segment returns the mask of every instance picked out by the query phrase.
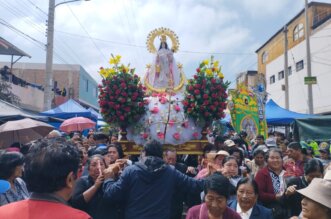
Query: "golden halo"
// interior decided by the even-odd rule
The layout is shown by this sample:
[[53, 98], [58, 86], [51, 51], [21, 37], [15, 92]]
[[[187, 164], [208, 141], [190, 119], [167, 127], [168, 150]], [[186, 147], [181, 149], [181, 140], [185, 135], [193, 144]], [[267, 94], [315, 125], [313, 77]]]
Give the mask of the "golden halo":
[[151, 31], [148, 35], [146, 45], [147, 43], [147, 48], [150, 53], [156, 53], [157, 51], [156, 47], [155, 49], [154, 41], [157, 36], [160, 36], [162, 41], [163, 40], [164, 40], [166, 36], [169, 37], [172, 43], [172, 48], [173, 52], [177, 52], [179, 47], [179, 42], [178, 37], [173, 31], [168, 28], [165, 28], [161, 27]]

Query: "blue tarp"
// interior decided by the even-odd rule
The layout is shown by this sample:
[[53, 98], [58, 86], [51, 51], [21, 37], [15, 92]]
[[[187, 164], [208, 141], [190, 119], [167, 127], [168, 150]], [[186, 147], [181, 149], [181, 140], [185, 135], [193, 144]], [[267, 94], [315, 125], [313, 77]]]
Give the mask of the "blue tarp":
[[46, 116], [50, 116], [63, 119], [67, 119], [75, 117], [84, 117], [97, 121], [97, 116], [96, 116], [90, 111], [86, 109], [73, 99], [69, 99], [68, 101], [62, 104], [57, 107], [39, 114]]
[[295, 119], [308, 118], [315, 117], [313, 116], [315, 115], [298, 113], [291, 111], [285, 109], [276, 104], [271, 98], [267, 103], [265, 108], [267, 124], [270, 125], [280, 126], [284, 126], [289, 125], [294, 122]]

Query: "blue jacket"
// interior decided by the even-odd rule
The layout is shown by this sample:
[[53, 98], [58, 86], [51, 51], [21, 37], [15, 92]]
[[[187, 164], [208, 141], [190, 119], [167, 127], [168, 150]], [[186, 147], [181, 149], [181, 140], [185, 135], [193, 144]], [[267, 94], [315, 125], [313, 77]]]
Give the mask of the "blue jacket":
[[[265, 207], [261, 205], [257, 204], [253, 207], [253, 208], [252, 212], [249, 218], [250, 219], [273, 219], [272, 210]], [[231, 208], [235, 211], [236, 211], [237, 204], [237, 200], [235, 200], [231, 202], [227, 205]]]
[[156, 219], [170, 219], [170, 212], [171, 202], [174, 191], [178, 188], [184, 191], [202, 191], [203, 187], [203, 181], [191, 178], [181, 173], [171, 166], [164, 163], [163, 159], [156, 157], [147, 157], [146, 161], [142, 163], [140, 162], [126, 168], [116, 182], [110, 179], [105, 181], [103, 186], [104, 194], [104, 198], [114, 201], [124, 201], [125, 204], [124, 209], [126, 219]]

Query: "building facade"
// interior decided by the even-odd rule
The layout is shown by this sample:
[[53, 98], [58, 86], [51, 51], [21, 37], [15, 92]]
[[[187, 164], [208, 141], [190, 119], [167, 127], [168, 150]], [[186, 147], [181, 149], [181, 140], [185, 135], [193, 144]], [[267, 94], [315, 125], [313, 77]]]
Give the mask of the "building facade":
[[[97, 83], [88, 73], [81, 65], [53, 64], [53, 85], [54, 97], [52, 103], [52, 107], [58, 106], [70, 98], [72, 98], [78, 101], [86, 107], [91, 107], [97, 110], [99, 109], [97, 100], [98, 94]], [[45, 64], [35, 63], [16, 63], [13, 67], [12, 72], [13, 74], [29, 83], [40, 85], [44, 86], [45, 80]], [[43, 103], [43, 94], [37, 97], [30, 94], [30, 102], [36, 102], [35, 98], [38, 98], [38, 106], [31, 110], [42, 111], [42, 107], [40, 108], [40, 103]], [[11, 90], [20, 97], [26, 100], [26, 98], [22, 96], [21, 91], [17, 92], [15, 91], [15, 87]], [[0, 66], [8, 65], [8, 63], [0, 63]]]
[[[309, 33], [311, 56], [311, 74], [317, 78], [317, 84], [313, 85], [313, 99], [314, 113], [319, 114], [331, 113], [331, 87], [328, 83], [331, 79], [331, 4], [314, 2], [310, 2], [308, 9]], [[304, 9], [286, 24], [288, 32], [287, 34], [288, 46], [288, 75], [289, 107], [290, 110], [302, 113], [308, 113], [308, 89], [304, 82], [304, 78], [307, 77], [307, 63], [305, 33], [305, 14]], [[277, 32], [265, 43], [256, 51], [258, 58], [258, 72], [264, 74], [266, 78], [267, 90], [269, 97], [282, 107], [285, 107], [285, 83], [284, 60], [284, 46], [285, 36], [284, 38], [283, 28]]]

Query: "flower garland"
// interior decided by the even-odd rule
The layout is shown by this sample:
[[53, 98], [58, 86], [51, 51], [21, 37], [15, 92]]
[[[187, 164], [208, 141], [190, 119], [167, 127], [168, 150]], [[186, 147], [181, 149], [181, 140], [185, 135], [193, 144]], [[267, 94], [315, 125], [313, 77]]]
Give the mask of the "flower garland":
[[123, 127], [125, 127], [138, 121], [140, 118], [146, 111], [144, 104], [144, 93], [145, 87], [141, 84], [140, 79], [138, 75], [134, 74], [134, 69], [130, 69], [130, 65], [126, 66], [122, 64], [120, 64], [121, 56], [118, 55], [116, 56], [111, 55], [110, 61], [109, 62], [111, 66], [110, 68], [105, 68], [101, 67], [99, 72], [102, 77], [102, 84], [98, 85], [99, 91], [99, 99], [100, 111], [106, 122], [111, 123]]
[[209, 124], [214, 120], [217, 120], [225, 117], [224, 111], [227, 105], [226, 102], [228, 96], [226, 92], [230, 82], [226, 81], [226, 82], [223, 81], [224, 75], [223, 75], [219, 66], [219, 62], [213, 60], [212, 56], [210, 60], [205, 60], [199, 64], [199, 68], [196, 69], [197, 73], [193, 77], [195, 78], [188, 80], [186, 87], [185, 97], [183, 101], [184, 110], [187, 115], [196, 120], [202, 120]]

